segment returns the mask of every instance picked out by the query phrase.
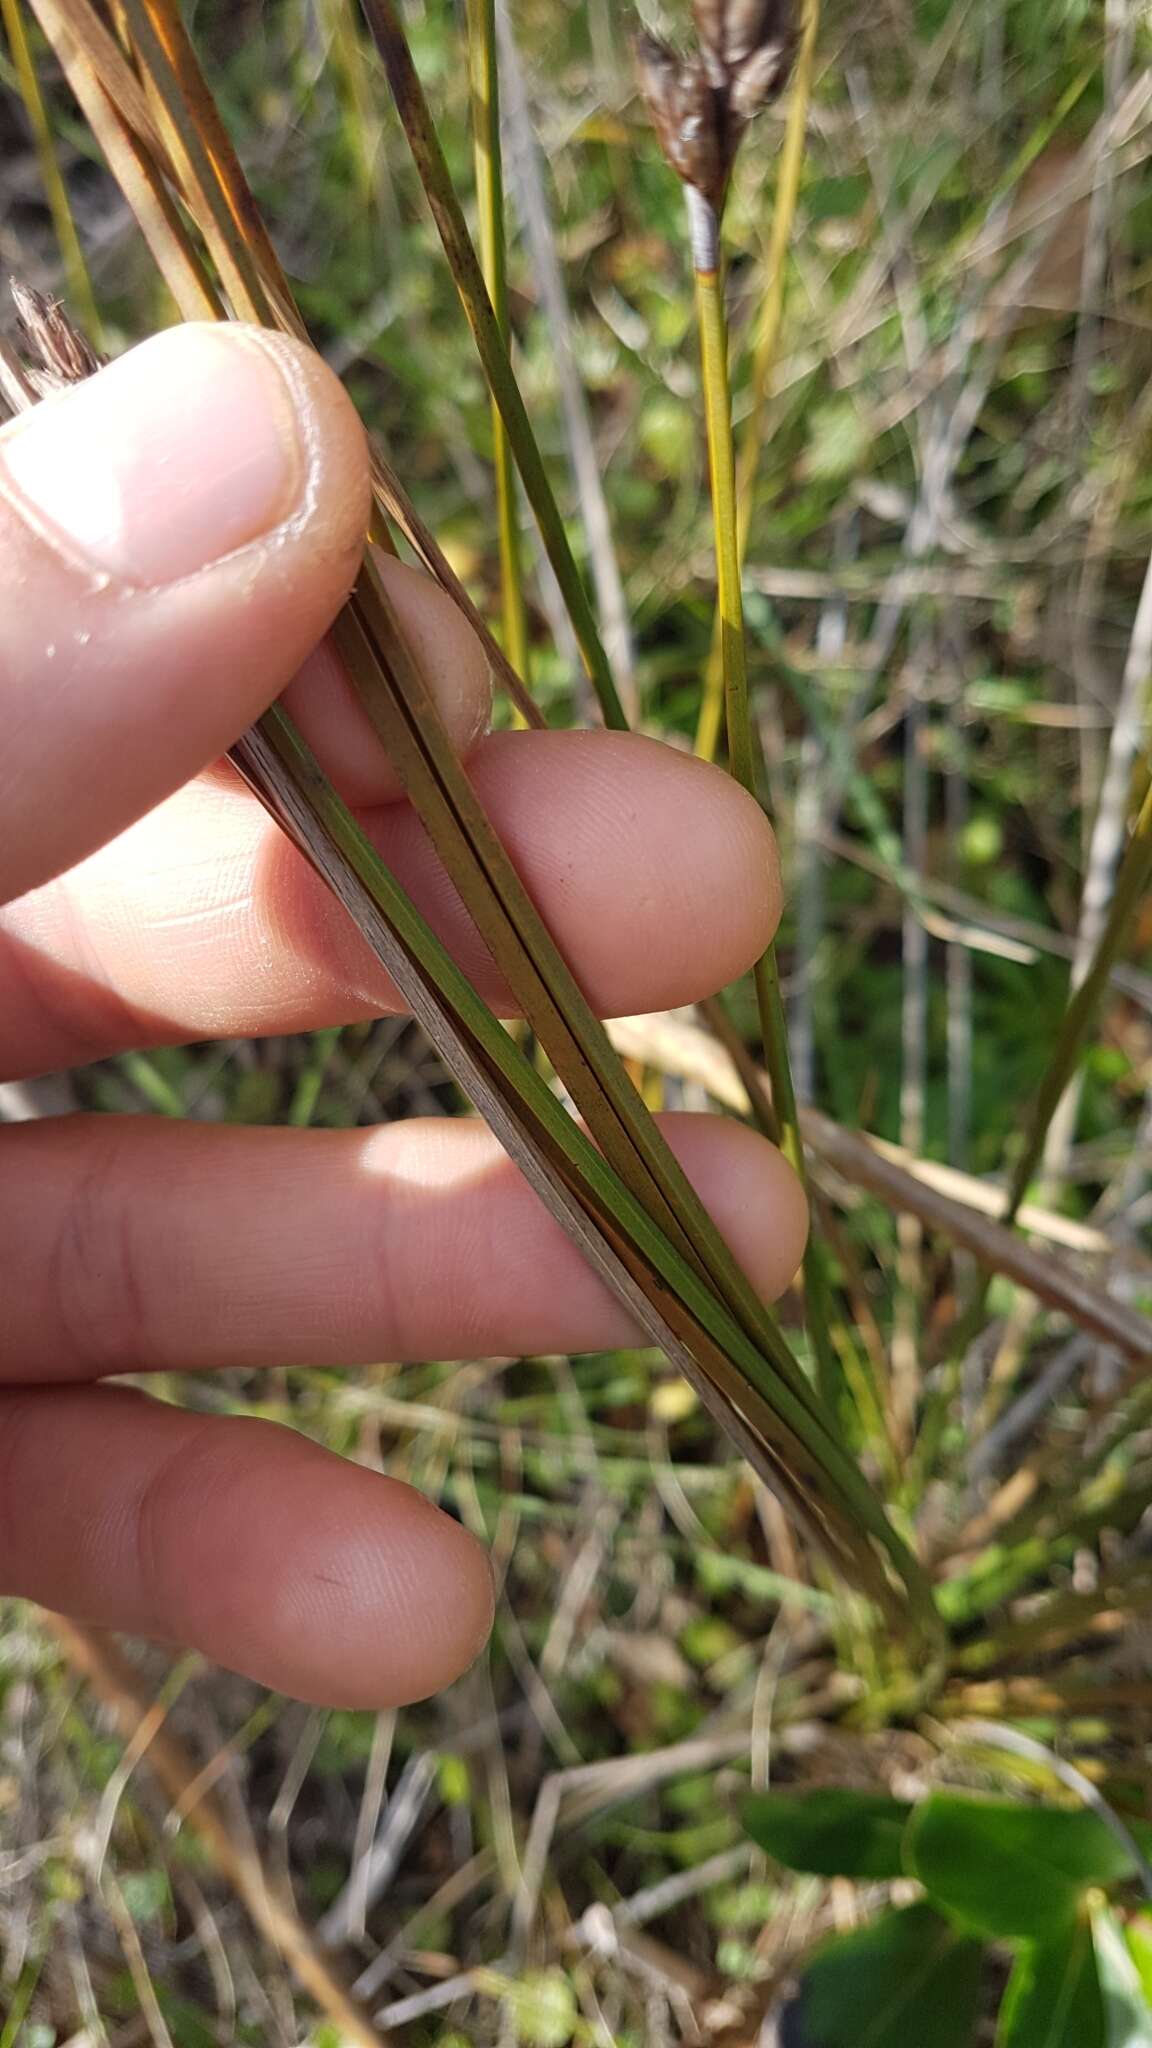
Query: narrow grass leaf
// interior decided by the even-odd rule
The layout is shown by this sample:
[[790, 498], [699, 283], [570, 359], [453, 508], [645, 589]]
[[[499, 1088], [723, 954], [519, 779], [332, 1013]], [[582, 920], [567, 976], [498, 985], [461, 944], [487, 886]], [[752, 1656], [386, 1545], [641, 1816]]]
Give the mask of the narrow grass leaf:
[[[505, 349], [510, 347], [506, 262], [504, 199], [495, 8], [495, 0], [468, 0], [467, 17], [477, 202], [482, 273]], [[528, 641], [514, 467], [507, 431], [494, 396], [491, 405], [504, 642], [511, 664], [522, 678], [528, 679]]]
[[52, 219], [73, 312], [97, 348], [101, 346], [101, 322], [72, 213], [67, 189], [59, 164], [51, 126], [29, 44], [22, 0], [0, 0], [0, 7], [18, 85], [32, 131], [43, 185]]
[[559, 584], [606, 724], [621, 730], [627, 725], [582, 580], [576, 566], [516, 380], [509, 356], [393, 0], [362, 0], [365, 17], [387, 74], [395, 103], [492, 393], [498, 405], [541, 537]]

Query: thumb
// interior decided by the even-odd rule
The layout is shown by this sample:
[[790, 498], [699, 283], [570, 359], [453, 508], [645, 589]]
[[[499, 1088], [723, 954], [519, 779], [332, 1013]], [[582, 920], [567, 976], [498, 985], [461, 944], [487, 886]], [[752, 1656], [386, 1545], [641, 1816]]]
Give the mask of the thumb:
[[193, 324], [164, 331], [78, 387], [47, 400], [0, 431], [0, 899], [21, 894], [94, 850], [220, 755], [280, 692], [330, 624], [354, 579], [369, 515], [368, 461], [360, 424], [340, 386], [318, 357], [301, 345], [255, 328]]

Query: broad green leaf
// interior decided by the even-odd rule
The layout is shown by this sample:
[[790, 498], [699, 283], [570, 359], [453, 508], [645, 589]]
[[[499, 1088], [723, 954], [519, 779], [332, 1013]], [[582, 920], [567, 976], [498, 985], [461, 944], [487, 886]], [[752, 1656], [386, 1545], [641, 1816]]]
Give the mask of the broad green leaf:
[[1021, 1937], [1040, 1941], [1056, 1935], [1074, 1920], [1085, 1888], [1109, 1885], [1132, 1873], [1132, 1861], [1107, 1828], [1092, 1814], [937, 1792], [915, 1810], [905, 1836], [905, 1869], [920, 1880], [937, 1905], [973, 1930], [999, 1938]]
[[910, 1805], [876, 1793], [829, 1786], [799, 1796], [775, 1792], [746, 1801], [743, 1812], [744, 1826], [759, 1846], [780, 1863], [793, 1870], [824, 1876], [845, 1876], [861, 1880], [895, 1879], [903, 1876], [902, 1835], [912, 1809]]
[[797, 2048], [972, 2048], [978, 2015], [982, 1958], [981, 1945], [964, 1937], [929, 1906], [920, 1904], [889, 1913], [860, 1931], [833, 1939], [817, 1952], [802, 1976], [798, 2007]]
[[1107, 2048], [1152, 2048], [1152, 2015], [1140, 1974], [1115, 1915], [1103, 1904], [1093, 1912], [1092, 1931], [1096, 1963], [1104, 2013], [1104, 2040]]
[[1090, 1927], [1083, 1919], [1046, 1942], [1030, 1942], [1021, 1949], [1000, 2009], [995, 2048], [1106, 2048], [1104, 2009]]

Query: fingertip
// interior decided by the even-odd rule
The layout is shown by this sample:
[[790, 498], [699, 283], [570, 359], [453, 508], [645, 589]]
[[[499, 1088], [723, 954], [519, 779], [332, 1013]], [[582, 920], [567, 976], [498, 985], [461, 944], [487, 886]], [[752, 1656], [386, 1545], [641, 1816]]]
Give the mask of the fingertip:
[[[469, 1532], [415, 1488], [379, 1472], [338, 1459], [307, 1439], [290, 1436], [275, 1424], [232, 1423], [227, 1450], [219, 1437], [212, 1447], [218, 1512], [211, 1532], [201, 1521], [198, 1586], [184, 1588], [192, 1606], [185, 1634], [225, 1663], [266, 1685], [318, 1705], [383, 1710], [427, 1697], [458, 1678], [474, 1660], [492, 1627], [493, 1582], [484, 1549]], [[227, 1553], [239, 1536], [236, 1454], [240, 1427], [245, 1431], [246, 1518], [260, 1499], [259, 1529], [249, 1537], [243, 1569], [233, 1577], [235, 1610], [227, 1597]]]
[[[487, 727], [491, 712], [492, 680], [484, 650], [456, 603], [427, 574], [379, 551], [375, 563], [410, 651], [427, 684], [457, 754], [465, 758]], [[401, 784], [352, 689], [336, 649], [327, 640], [308, 658], [284, 695], [285, 706], [348, 803], [371, 807], [389, 802], [401, 795]]]
[[644, 735], [591, 731], [493, 733], [475, 750], [470, 775], [538, 901], [549, 905], [549, 921], [599, 1015], [608, 1016], [676, 1007], [702, 999], [746, 973], [769, 945], [781, 913], [780, 872], [773, 832], [759, 804], [721, 770]]
[[663, 1131], [757, 1292], [766, 1302], [776, 1300], [793, 1281], [803, 1258], [809, 1227], [808, 1203], [801, 1181], [780, 1150], [753, 1128], [721, 1115], [669, 1111], [659, 1118]]
[[306, 528], [311, 574], [330, 573], [335, 577], [337, 601], [345, 595], [364, 548], [371, 507], [371, 479], [369, 449], [362, 422], [339, 379], [311, 346], [290, 336], [236, 324], [214, 328], [216, 337], [265, 350], [276, 361], [289, 391], [308, 464], [308, 485], [301, 511], [301, 525]]
[[85, 857], [218, 758], [281, 691], [330, 625], [354, 581], [367, 530], [370, 501], [369, 455], [358, 417], [334, 376], [310, 349], [287, 337], [236, 323], [188, 323], [164, 331], [11, 423], [0, 440], [0, 709], [12, 740], [3, 791], [0, 892], [13, 898]]
[[482, 645], [455, 601], [428, 574], [382, 552], [376, 556], [376, 565], [412, 654], [427, 683], [458, 753], [465, 756], [488, 726], [492, 707], [492, 675]]

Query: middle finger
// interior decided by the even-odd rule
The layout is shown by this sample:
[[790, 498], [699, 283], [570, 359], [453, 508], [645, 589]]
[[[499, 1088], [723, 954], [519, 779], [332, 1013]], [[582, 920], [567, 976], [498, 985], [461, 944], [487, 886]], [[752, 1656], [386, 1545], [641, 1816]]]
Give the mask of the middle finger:
[[[8, 989], [0, 1028], [0, 1071], [12, 1077], [72, 1065], [134, 1046], [317, 1029], [401, 1008], [395, 989], [327, 890], [237, 779], [220, 775], [199, 779], [67, 875], [7, 907], [0, 922], [0, 975]], [[469, 773], [487, 811], [590, 1001], [605, 1016], [672, 1007], [701, 999], [745, 971], [768, 943], [778, 919], [779, 887], [773, 836], [757, 805], [721, 772], [644, 737], [630, 734], [532, 731], [491, 735], [470, 756]], [[397, 876], [489, 1003], [508, 1014], [512, 1001], [411, 807], [395, 802], [360, 812], [365, 828]]]

